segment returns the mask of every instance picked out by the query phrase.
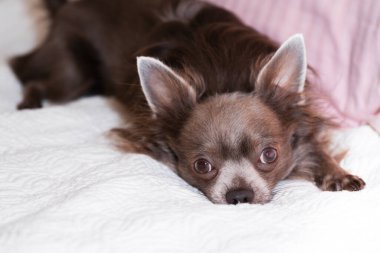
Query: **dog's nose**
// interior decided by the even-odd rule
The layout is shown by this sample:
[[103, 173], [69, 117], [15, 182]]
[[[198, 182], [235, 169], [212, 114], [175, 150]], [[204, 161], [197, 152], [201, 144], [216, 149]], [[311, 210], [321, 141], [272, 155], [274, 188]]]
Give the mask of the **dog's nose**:
[[239, 203], [249, 203], [253, 200], [254, 194], [255, 193], [251, 190], [235, 190], [227, 192], [226, 197], [227, 203], [229, 204], [233, 204], [235, 205]]

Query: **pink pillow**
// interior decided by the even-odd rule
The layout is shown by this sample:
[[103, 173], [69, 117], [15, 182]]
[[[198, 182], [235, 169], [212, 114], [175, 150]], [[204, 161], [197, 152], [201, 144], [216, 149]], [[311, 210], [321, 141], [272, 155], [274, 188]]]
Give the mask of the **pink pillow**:
[[[336, 1], [326, 0], [289, 0], [285, 1], [275, 0], [208, 0], [233, 11], [247, 24], [253, 27], [279, 42], [296, 33], [301, 33], [305, 36], [305, 40], [308, 56], [308, 63], [318, 72], [318, 78], [314, 78], [313, 83], [316, 89], [322, 93], [328, 103], [327, 113], [332, 116], [343, 126], [355, 126], [372, 122], [380, 131], [380, 0], [363, 0], [359, 1], [345, 0]], [[376, 113], [379, 118], [375, 118]]]

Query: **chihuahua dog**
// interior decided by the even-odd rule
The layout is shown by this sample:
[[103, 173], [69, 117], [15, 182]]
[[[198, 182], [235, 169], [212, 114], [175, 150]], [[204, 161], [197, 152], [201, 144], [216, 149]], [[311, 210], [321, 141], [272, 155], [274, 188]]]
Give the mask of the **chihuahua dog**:
[[293, 35], [279, 47], [267, 37], [245, 25], [229, 11], [202, 1], [190, 0], [85, 0], [70, 2], [63, 0], [44, 0], [52, 21], [50, 31], [45, 41], [34, 51], [11, 61], [12, 67], [24, 86], [24, 96], [18, 109], [40, 108], [44, 99], [60, 103], [91, 94], [113, 95], [123, 104], [130, 118], [129, 127], [113, 130], [122, 140], [121, 146], [126, 151], [146, 154], [170, 166], [187, 182], [201, 191], [213, 202], [223, 204], [252, 203], [267, 203], [271, 198], [272, 189], [279, 181], [292, 176], [304, 177], [315, 182], [320, 189], [328, 191], [359, 190], [365, 186], [364, 181], [341, 168], [328, 149], [329, 144], [325, 134], [332, 125], [314, 109], [306, 78], [307, 66], [304, 43], [301, 35]]

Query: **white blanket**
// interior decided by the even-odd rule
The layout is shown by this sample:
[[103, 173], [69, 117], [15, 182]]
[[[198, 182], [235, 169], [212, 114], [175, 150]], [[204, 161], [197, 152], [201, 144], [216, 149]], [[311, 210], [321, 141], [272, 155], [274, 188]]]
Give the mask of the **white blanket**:
[[368, 185], [361, 192], [321, 192], [312, 183], [303, 181], [284, 181], [277, 186], [273, 201], [265, 205], [250, 205], [226, 206], [212, 204], [199, 192], [187, 184], [163, 165], [145, 156], [121, 153], [112, 146], [105, 135], [109, 129], [120, 124], [120, 119], [108, 101], [102, 97], [87, 98], [65, 105], [48, 105], [42, 110], [18, 111], [14, 109], [21, 96], [19, 83], [6, 64], [5, 58], [14, 54], [24, 52], [34, 45], [35, 37], [28, 11], [21, 0], [0, 0], [0, 100], [0, 253], [27, 252], [49, 253], [70, 252], [192, 252], [372, 252], [380, 252], [380, 137], [367, 126], [336, 134], [336, 143], [351, 150], [341, 164], [348, 170], [362, 177]]

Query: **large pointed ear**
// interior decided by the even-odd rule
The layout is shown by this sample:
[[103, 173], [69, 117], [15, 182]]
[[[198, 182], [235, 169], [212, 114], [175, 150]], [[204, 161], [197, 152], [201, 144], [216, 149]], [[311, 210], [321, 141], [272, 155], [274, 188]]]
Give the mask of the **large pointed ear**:
[[195, 104], [196, 100], [196, 96], [194, 88], [192, 87], [181, 77], [173, 70], [162, 62], [154, 58], [148, 57], [137, 57], [137, 65], [139, 77], [143, 92], [150, 107], [155, 114], [169, 113], [173, 113], [173, 111], [181, 111], [181, 109], [187, 109]]
[[288, 90], [301, 93], [304, 89], [306, 78], [307, 64], [305, 46], [303, 36], [300, 34], [296, 34], [283, 43], [266, 65], [262, 69], [258, 74], [257, 83], [259, 89], [264, 87], [272, 83], [280, 86]]

